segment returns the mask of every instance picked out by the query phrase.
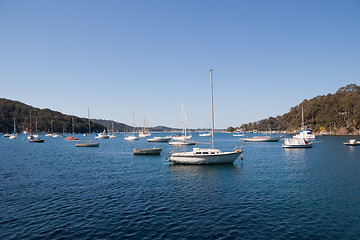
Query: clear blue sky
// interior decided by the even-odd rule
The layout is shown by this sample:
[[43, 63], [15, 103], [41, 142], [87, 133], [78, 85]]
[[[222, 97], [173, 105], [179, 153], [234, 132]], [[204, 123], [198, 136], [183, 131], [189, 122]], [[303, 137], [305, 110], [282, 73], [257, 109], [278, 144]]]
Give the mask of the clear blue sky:
[[11, 1], [0, 1], [0, 65], [1, 97], [17, 100], [39, 108], [48, 108], [68, 114], [86, 117], [88, 107], [93, 118], [110, 119], [132, 125], [132, 117], [135, 112], [135, 125], [142, 126], [144, 115], [150, 126], [164, 125], [172, 127], [182, 127], [181, 102], [188, 114], [188, 126], [192, 128], [210, 127], [210, 97], [209, 68], [213, 69], [215, 112], [215, 128], [224, 128], [283, 114], [303, 100], [334, 92], [340, 87], [353, 83], [359, 84], [360, 76], [360, 1], [343, 0], [275, 1], [266, 0], [260, 1], [199, 1], [189, 0], [119, 1], [60, 0], [50, 1], [27, 0]]

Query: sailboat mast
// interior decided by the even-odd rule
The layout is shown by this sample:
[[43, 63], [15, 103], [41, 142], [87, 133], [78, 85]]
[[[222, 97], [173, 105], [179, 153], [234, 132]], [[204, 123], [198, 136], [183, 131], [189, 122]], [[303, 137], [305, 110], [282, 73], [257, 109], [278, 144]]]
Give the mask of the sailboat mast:
[[31, 109], [30, 111], [30, 137], [31, 135]]
[[74, 120], [72, 115], [72, 134], [74, 134]]
[[303, 131], [304, 129], [304, 117], [303, 106], [302, 109], [302, 124], [301, 125]]
[[213, 88], [212, 73], [212, 69], [210, 69], [210, 74], [211, 90], [211, 105], [212, 121], [212, 149], [214, 149], [214, 114], [213, 99]]
[[88, 110], [88, 120], [89, 130], [89, 134], [91, 134], [90, 123], [90, 119], [89, 108]]
[[14, 119], [14, 135], [16, 133], [16, 129], [15, 116]]

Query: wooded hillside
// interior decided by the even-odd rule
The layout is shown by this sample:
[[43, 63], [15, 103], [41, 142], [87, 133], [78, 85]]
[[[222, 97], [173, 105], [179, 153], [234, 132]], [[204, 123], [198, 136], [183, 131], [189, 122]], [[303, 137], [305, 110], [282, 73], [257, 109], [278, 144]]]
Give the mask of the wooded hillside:
[[310, 100], [305, 100], [297, 106], [291, 108], [289, 112], [281, 116], [267, 118], [256, 122], [245, 124], [241, 126], [245, 131], [252, 130], [266, 131], [270, 128], [272, 130], [290, 131], [299, 130], [301, 123], [301, 109], [304, 108], [304, 113], [305, 125], [306, 125], [316, 132], [328, 132], [344, 134], [349, 133], [359, 133], [360, 125], [360, 87], [355, 84], [349, 84], [348, 86], [342, 87], [334, 94], [329, 94], [316, 97]]
[[[43, 133], [47, 132], [51, 132], [51, 120], [53, 124], [53, 132], [56, 133], [68, 132], [72, 132], [72, 116], [63, 114], [59, 112], [48, 109], [41, 109], [30, 106], [20, 102], [2, 98], [0, 98], [0, 132], [4, 132], [13, 133], [13, 122], [14, 116], [16, 123], [16, 129], [18, 133], [30, 130], [30, 111], [31, 109], [32, 120], [32, 131], [35, 132], [35, 123], [37, 117], [37, 123], [38, 131]], [[84, 133], [88, 132], [88, 118], [80, 118], [73, 115], [74, 123], [74, 131], [77, 133]], [[95, 122], [91, 122], [91, 128], [92, 132], [99, 132], [103, 131], [105, 127]]]

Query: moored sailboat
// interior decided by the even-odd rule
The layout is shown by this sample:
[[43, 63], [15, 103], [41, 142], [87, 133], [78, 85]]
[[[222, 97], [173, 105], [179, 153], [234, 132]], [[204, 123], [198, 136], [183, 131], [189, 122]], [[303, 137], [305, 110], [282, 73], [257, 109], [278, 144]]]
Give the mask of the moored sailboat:
[[[98, 147], [99, 145], [99, 143], [95, 143], [91, 140], [93, 139], [90, 139], [90, 142], [80, 143], [75, 144], [76, 147]], [[89, 134], [91, 134], [90, 118], [89, 109], [88, 110], [88, 120]]]
[[193, 152], [184, 152], [172, 153], [168, 161], [178, 164], [194, 164], [198, 165], [203, 164], [219, 164], [232, 163], [239, 157], [242, 152], [240, 149], [232, 152], [223, 152], [218, 149], [214, 149], [214, 118], [213, 95], [213, 87], [212, 74], [212, 70], [210, 70], [211, 95], [211, 104], [212, 126], [212, 148], [207, 149], [197, 148], [193, 148]]

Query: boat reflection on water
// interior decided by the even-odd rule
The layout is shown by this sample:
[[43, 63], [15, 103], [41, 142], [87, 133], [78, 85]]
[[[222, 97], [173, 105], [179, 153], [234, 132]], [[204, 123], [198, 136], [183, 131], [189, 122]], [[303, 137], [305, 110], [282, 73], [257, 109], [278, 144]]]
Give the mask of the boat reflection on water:
[[182, 180], [189, 181], [190, 178], [195, 178], [199, 179], [204, 178], [211, 179], [215, 180], [221, 176], [226, 175], [233, 176], [231, 177], [237, 176], [237, 177], [242, 175], [243, 162], [238, 165], [231, 163], [227, 164], [209, 165], [191, 165], [173, 164], [169, 164], [169, 169], [172, 176], [177, 180]]

